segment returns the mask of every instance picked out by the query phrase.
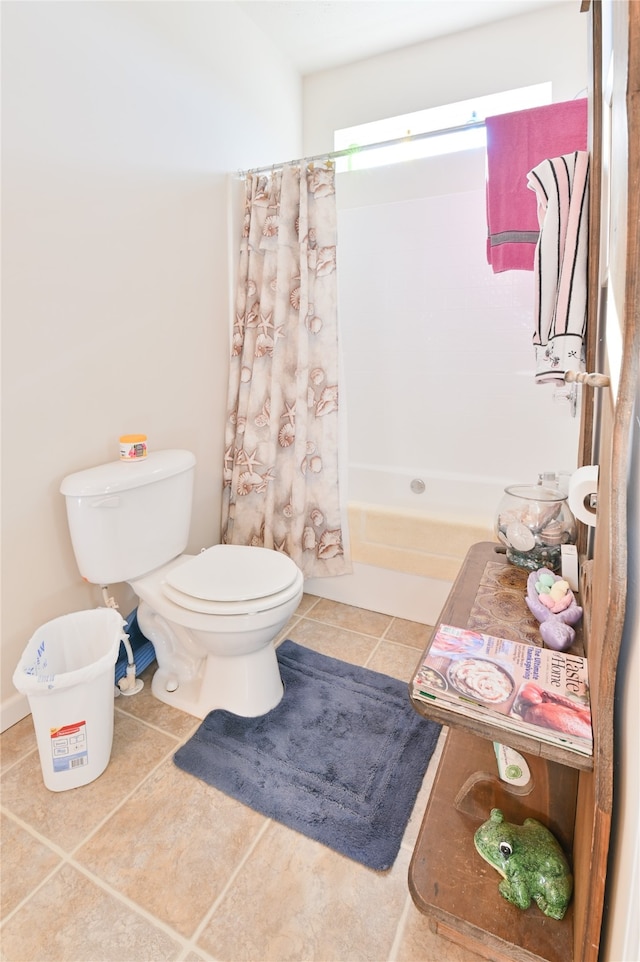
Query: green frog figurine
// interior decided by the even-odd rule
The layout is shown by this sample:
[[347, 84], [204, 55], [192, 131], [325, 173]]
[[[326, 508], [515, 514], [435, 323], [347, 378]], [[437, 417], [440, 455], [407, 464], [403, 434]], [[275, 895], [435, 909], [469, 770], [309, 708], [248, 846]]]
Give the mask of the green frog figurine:
[[489, 819], [481, 825], [474, 835], [474, 843], [479, 854], [503, 876], [498, 888], [504, 898], [522, 910], [529, 908], [532, 898], [544, 914], [558, 920], [563, 919], [572, 894], [573, 878], [566, 858], [554, 835], [543, 825], [533, 818], [527, 818], [521, 826], [506, 822], [500, 809], [493, 808]]

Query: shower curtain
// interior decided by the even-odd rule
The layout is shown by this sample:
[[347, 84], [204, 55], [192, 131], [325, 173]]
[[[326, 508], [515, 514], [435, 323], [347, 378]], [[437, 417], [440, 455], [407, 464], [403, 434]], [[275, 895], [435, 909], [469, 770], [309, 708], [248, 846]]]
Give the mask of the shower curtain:
[[296, 562], [307, 578], [342, 574], [351, 570], [344, 528], [339, 479], [338, 334], [337, 311], [335, 170], [330, 164], [318, 166], [290, 164], [265, 175], [246, 175], [244, 221], [241, 239], [226, 424], [222, 518], [223, 543], [262, 546], [286, 553]]

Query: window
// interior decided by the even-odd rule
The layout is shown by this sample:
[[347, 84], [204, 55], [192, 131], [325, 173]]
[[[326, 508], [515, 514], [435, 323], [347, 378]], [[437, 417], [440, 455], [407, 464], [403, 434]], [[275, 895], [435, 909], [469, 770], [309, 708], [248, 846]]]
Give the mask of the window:
[[[551, 81], [441, 106], [338, 130], [334, 134], [334, 149], [338, 151], [351, 148], [353, 153], [336, 161], [337, 171], [357, 170], [484, 146], [486, 142], [485, 126], [473, 127], [414, 140], [408, 138], [431, 131], [441, 131], [484, 121], [485, 117], [552, 103]], [[358, 149], [371, 144], [382, 144], [382, 146], [363, 150]], [[403, 139], [400, 143], [385, 143]]]

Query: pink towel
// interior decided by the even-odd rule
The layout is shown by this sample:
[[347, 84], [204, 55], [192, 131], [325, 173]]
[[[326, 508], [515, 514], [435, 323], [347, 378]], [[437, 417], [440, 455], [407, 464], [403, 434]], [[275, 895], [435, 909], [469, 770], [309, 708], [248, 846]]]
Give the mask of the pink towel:
[[487, 258], [495, 274], [507, 270], [533, 270], [535, 250], [539, 232], [535, 197], [527, 187], [527, 174], [543, 160], [587, 148], [587, 99], [579, 99], [486, 118], [487, 142], [487, 207], [488, 229]]

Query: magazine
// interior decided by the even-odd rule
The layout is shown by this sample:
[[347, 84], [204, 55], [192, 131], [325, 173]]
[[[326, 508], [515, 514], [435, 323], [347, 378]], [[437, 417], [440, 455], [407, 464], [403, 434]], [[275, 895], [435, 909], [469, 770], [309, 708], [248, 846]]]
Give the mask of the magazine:
[[438, 704], [462, 715], [495, 724], [504, 729], [520, 733], [588, 755], [593, 752], [587, 659], [577, 655], [495, 637], [474, 631], [440, 624], [413, 681], [413, 697], [419, 700]]

